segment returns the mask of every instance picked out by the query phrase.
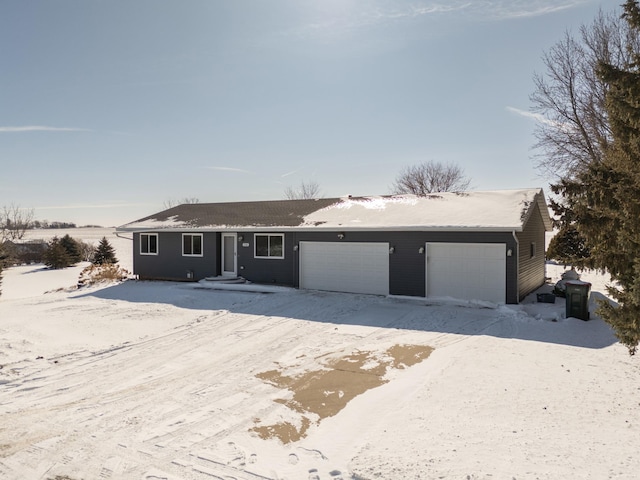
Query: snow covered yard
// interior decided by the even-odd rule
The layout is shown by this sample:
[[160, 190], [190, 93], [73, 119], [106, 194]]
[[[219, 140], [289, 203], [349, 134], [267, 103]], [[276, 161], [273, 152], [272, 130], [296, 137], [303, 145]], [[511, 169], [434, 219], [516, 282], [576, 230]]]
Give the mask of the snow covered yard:
[[[77, 270], [47, 271], [34, 264], [5, 270], [0, 308], [0, 478], [15, 479], [305, 479], [511, 479], [606, 478], [631, 479], [640, 477], [640, 365], [616, 341], [609, 328], [597, 317], [587, 322], [564, 318], [564, 301], [538, 305], [533, 296], [520, 306], [495, 306], [444, 301], [428, 304], [417, 300], [290, 290], [273, 293], [208, 290], [194, 284], [131, 281], [116, 285], [60, 290], [75, 285]], [[360, 394], [351, 390], [357, 376], [371, 382]]]

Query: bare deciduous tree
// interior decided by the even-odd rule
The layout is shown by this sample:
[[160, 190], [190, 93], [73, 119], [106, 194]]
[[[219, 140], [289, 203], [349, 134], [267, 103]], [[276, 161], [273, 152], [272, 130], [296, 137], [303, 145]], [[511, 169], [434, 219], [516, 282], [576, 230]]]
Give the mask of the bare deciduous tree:
[[463, 169], [457, 165], [451, 164], [443, 164], [439, 162], [430, 161], [420, 164], [407, 167], [399, 174], [392, 187], [393, 194], [409, 194], [424, 195], [437, 192], [463, 192], [469, 188], [471, 180], [465, 176]]
[[542, 57], [547, 73], [534, 75], [535, 90], [530, 99], [533, 104], [532, 110], [541, 117], [534, 134], [537, 141], [535, 146], [540, 152], [536, 157], [536, 167], [546, 176], [553, 179], [571, 177], [593, 162], [601, 162], [604, 149], [611, 139], [611, 132], [605, 107], [606, 85], [598, 75], [597, 70], [599, 64], [625, 66], [633, 59], [633, 51], [640, 52], [640, 38], [616, 12], [605, 14], [601, 10], [591, 25], [583, 25], [577, 38], [569, 32]]
[[22, 208], [15, 204], [10, 204], [12, 205], [2, 207], [0, 214], [0, 241], [3, 242], [7, 240], [13, 241], [22, 239], [27, 231], [30, 227], [33, 221], [34, 213], [33, 209]]
[[200, 203], [199, 199], [194, 197], [187, 197], [180, 200], [176, 200], [172, 199], [166, 200], [163, 204], [163, 205], [165, 209], [169, 209], [179, 205], [186, 204], [195, 204]]
[[289, 200], [309, 199], [320, 198], [320, 187], [318, 183], [314, 181], [306, 182], [302, 181], [300, 185], [296, 187], [287, 187], [284, 192], [285, 198]]

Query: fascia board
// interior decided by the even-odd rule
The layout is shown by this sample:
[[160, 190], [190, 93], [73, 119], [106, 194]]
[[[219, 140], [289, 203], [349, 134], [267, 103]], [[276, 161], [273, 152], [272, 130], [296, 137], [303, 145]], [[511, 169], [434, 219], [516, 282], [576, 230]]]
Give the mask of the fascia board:
[[516, 226], [485, 226], [481, 227], [449, 226], [443, 227], [413, 226], [355, 227], [351, 226], [311, 227], [271, 226], [267, 227], [261, 226], [249, 226], [209, 227], [176, 227], [164, 228], [154, 227], [117, 228], [115, 232], [145, 233], [148, 232], [158, 233], [165, 232], [172, 233], [195, 232], [209, 233], [216, 232], [276, 232], [280, 233], [285, 232], [302, 232], [306, 233], [317, 232], [407, 232], [517, 232], [523, 231], [522, 225]]

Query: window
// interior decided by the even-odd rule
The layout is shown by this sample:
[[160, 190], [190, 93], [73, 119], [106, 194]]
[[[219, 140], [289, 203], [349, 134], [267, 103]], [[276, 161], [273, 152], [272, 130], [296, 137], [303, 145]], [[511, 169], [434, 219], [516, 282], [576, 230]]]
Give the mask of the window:
[[158, 255], [158, 234], [140, 234], [140, 251], [141, 255]]
[[535, 257], [536, 253], [536, 243], [534, 242], [533, 241], [530, 245], [530, 258], [531, 258]]
[[284, 234], [256, 234], [254, 238], [255, 242], [255, 258], [277, 258], [281, 259], [284, 258]]
[[183, 244], [183, 256], [203, 256], [203, 238], [202, 234], [182, 234]]

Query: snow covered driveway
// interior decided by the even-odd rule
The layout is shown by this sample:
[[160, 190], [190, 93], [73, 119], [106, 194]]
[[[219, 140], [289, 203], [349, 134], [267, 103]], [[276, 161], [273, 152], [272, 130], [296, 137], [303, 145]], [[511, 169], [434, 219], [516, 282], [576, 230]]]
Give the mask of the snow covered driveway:
[[[640, 368], [599, 319], [588, 322], [562, 318], [563, 304], [529, 304], [513, 307], [494, 307], [446, 302], [437, 306], [407, 299], [297, 291], [265, 293], [204, 290], [192, 284], [129, 281], [119, 285], [30, 296], [0, 297], [0, 479], [297, 479], [566, 478], [637, 478], [640, 472], [637, 450], [640, 440]], [[376, 375], [379, 382], [327, 416], [300, 403], [293, 386], [282, 379], [316, 379], [308, 373], [333, 369], [357, 375]], [[327, 403], [348, 394], [350, 381], [322, 387]], [[4, 285], [28, 274], [28, 266], [5, 271]], [[399, 348], [410, 346], [423, 355], [411, 361], [396, 356]], [[294, 433], [293, 437], [277, 436], [284, 429]]]

